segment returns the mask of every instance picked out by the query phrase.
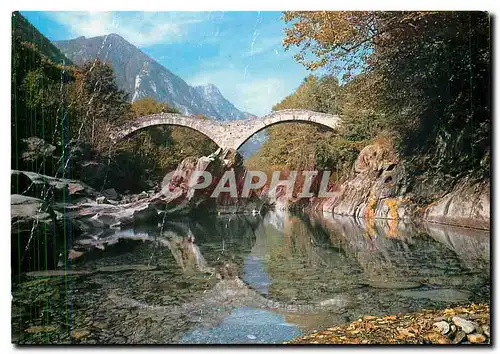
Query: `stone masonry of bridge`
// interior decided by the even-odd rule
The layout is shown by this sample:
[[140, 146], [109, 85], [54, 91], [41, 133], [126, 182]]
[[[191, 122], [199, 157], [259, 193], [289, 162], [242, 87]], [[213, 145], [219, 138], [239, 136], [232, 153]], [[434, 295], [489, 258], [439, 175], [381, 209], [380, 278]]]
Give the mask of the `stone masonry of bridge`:
[[256, 133], [272, 125], [282, 122], [308, 122], [334, 129], [338, 128], [341, 121], [339, 116], [306, 110], [295, 109], [275, 111], [261, 118], [223, 122], [211, 119], [199, 119], [199, 118], [170, 113], [162, 113], [141, 117], [117, 128], [117, 129], [111, 133], [112, 140], [117, 141], [130, 135], [137, 131], [148, 127], [160, 125], [169, 125], [189, 127], [204, 134], [222, 148], [231, 148], [236, 150], [248, 140], [252, 136]]

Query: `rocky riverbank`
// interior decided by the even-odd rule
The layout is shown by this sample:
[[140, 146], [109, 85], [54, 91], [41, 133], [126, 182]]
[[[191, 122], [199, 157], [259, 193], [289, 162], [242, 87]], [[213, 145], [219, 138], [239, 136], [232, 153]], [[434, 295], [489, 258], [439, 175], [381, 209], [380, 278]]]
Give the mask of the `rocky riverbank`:
[[490, 321], [490, 307], [486, 304], [470, 304], [472, 305], [454, 307], [441, 310], [424, 310], [414, 313], [403, 315], [397, 315], [378, 317], [366, 315], [356, 321], [342, 325], [315, 332], [309, 335], [297, 338], [284, 344], [491, 344]]
[[[385, 146], [375, 144], [363, 148], [353, 166], [351, 176], [337, 187], [333, 197], [314, 199], [305, 207], [317, 211], [366, 219], [414, 220], [427, 221], [450, 225], [490, 230], [490, 180], [475, 180], [464, 177], [449, 185], [443, 185], [443, 179], [429, 172], [416, 176], [409, 174], [405, 167], [405, 162], [399, 159]], [[285, 207], [293, 207], [293, 202], [284, 201]]]
[[[59, 252], [69, 252], [60, 246], [68, 235], [73, 238], [89, 232], [96, 237], [110, 229], [134, 226], [142, 224], [155, 225], [166, 217], [170, 218], [195, 213], [233, 213], [260, 212], [267, 204], [255, 196], [244, 200], [229, 198], [222, 194], [218, 199], [210, 198], [210, 194], [218, 182], [215, 178], [211, 185], [203, 190], [194, 190], [190, 184], [192, 174], [196, 171], [208, 171], [214, 176], [222, 176], [227, 169], [235, 169], [238, 181], [242, 181], [241, 177], [245, 172], [240, 155], [233, 151], [219, 149], [211, 155], [199, 158], [187, 158], [178, 167], [169, 180], [153, 189], [134, 195], [122, 195], [112, 188], [99, 191], [80, 181], [48, 176], [33, 172], [15, 170], [11, 172], [11, 225], [12, 267], [15, 272], [43, 269], [54, 269], [59, 259]], [[50, 251], [40, 253], [40, 247]]]
[[[169, 180], [151, 190], [135, 195], [122, 196], [113, 188], [98, 191], [81, 181], [57, 178], [26, 171], [12, 171], [11, 200], [11, 238], [13, 246], [13, 269], [21, 270], [20, 263], [30, 263], [29, 270], [52, 268], [57, 264], [54, 255], [38, 256], [37, 248], [55, 249], [58, 240], [69, 234], [73, 237], [88, 232], [96, 234], [108, 229], [148, 223], [155, 224], [166, 218], [198, 213], [229, 213], [262, 212], [270, 203], [263, 196], [266, 189], [253, 192], [249, 198], [231, 198], [229, 193], [221, 193], [217, 199], [209, 197], [225, 171], [234, 170], [238, 191], [241, 191], [246, 171], [241, 156], [237, 151], [219, 149], [213, 154], [199, 158], [188, 158], [182, 161]], [[489, 230], [490, 222], [490, 182], [460, 179], [453, 186], [443, 187], [438, 179], [424, 176], [409, 176], [404, 166], [387, 147], [380, 145], [369, 145], [361, 151], [353, 167], [352, 176], [336, 188], [333, 197], [293, 201], [284, 196], [273, 201], [277, 209], [293, 208], [298, 205], [314, 212], [353, 216], [371, 222], [376, 219], [412, 221], [424, 221]], [[205, 189], [192, 189], [191, 175], [200, 171], [208, 171], [214, 178]]]

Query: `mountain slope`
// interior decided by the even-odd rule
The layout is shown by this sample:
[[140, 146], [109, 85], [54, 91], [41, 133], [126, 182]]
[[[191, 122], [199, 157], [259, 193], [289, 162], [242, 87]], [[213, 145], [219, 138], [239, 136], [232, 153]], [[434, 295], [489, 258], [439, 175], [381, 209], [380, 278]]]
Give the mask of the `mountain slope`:
[[161, 102], [166, 102], [176, 107], [184, 114], [201, 114], [223, 120], [230, 120], [246, 118], [246, 114], [236, 109], [230, 102], [226, 100], [215, 86], [211, 85], [196, 87], [189, 86], [184, 80], [177, 76], [120, 36], [116, 34], [90, 38], [81, 37], [71, 40], [53, 42], [61, 51], [78, 65], [90, 60], [97, 58], [111, 63], [115, 72], [118, 86], [130, 94], [130, 99], [134, 101], [146, 97], [150, 97]]
[[224, 117], [224, 120], [230, 120], [247, 119], [255, 117], [254, 115], [244, 112], [239, 111], [236, 107], [223, 96], [216, 86], [212, 84], [210, 84], [203, 86], [195, 86], [194, 88], [198, 93], [202, 97], [209, 102], [219, 115], [219, 116]]
[[73, 63], [51, 42], [43, 35], [23, 16], [18, 11], [12, 12], [12, 40], [18, 39], [22, 42], [28, 42], [34, 44], [42, 54], [46, 56], [52, 61], [57, 64], [73, 65]]

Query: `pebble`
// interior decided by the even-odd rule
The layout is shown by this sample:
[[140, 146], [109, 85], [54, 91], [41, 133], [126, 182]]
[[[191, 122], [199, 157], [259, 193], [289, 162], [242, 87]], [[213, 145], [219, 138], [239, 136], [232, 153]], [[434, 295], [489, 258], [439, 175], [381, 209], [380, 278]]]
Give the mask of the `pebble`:
[[428, 340], [429, 341], [434, 344], [450, 344], [450, 342], [449, 338], [439, 333], [435, 332], [430, 332], [424, 335], [424, 339]]
[[247, 335], [247, 339], [248, 338], [253, 340], [256, 339], [256, 336], [252, 335]]
[[433, 324], [433, 326], [437, 328], [440, 334], [446, 335], [450, 330], [450, 325], [445, 321], [441, 321]]
[[77, 329], [72, 331], [71, 332], [71, 336], [73, 339], [78, 340], [89, 335], [90, 333], [91, 332], [85, 329]]
[[46, 333], [55, 331], [57, 328], [54, 326], [33, 326], [26, 329], [25, 332], [30, 333]]
[[457, 316], [454, 316], [452, 319], [453, 323], [457, 326], [461, 328], [466, 334], [468, 334], [472, 333], [475, 329], [476, 326], [475, 325], [473, 322], [469, 321]]
[[486, 336], [490, 337], [490, 327], [486, 325], [483, 325], [482, 328], [483, 332]]
[[466, 336], [465, 332], [461, 331], [458, 331], [455, 335], [454, 340], [453, 338], [452, 344], [457, 344], [461, 342], [462, 340], [466, 338]]
[[468, 334], [467, 337], [468, 341], [472, 343], [481, 343], [485, 341], [486, 339], [486, 337], [484, 335], [480, 334]]

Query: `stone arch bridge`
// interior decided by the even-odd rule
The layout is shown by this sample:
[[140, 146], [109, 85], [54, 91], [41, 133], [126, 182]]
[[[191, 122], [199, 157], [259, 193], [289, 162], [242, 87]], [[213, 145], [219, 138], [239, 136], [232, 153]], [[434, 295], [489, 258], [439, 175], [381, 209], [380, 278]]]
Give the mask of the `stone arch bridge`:
[[306, 122], [328, 127], [331, 129], [337, 129], [341, 121], [339, 116], [306, 110], [295, 109], [275, 111], [263, 117], [253, 119], [229, 121], [230, 122], [207, 119], [199, 119], [199, 118], [170, 113], [162, 113], [141, 117], [137, 119], [116, 128], [111, 134], [112, 141], [117, 141], [147, 127], [162, 125], [169, 125], [189, 127], [205, 135], [222, 148], [231, 148], [236, 150], [256, 133], [270, 126], [284, 122]]

